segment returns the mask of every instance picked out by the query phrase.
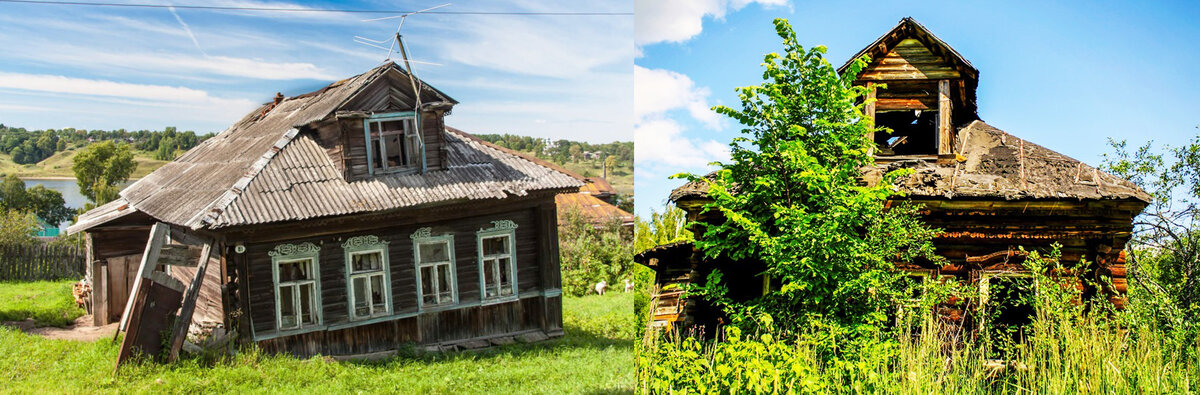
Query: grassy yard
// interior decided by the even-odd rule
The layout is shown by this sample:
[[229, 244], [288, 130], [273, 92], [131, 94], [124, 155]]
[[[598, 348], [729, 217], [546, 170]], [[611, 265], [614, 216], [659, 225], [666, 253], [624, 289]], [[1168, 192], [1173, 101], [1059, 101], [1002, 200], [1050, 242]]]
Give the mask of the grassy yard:
[[0, 282], [0, 322], [7, 321], [20, 321], [30, 318], [34, 319], [38, 326], [65, 326], [70, 324], [77, 318], [83, 315], [85, 311], [77, 307], [72, 296], [72, 287], [73, 281], [5, 282]]
[[[5, 383], [0, 392], [134, 392], [339, 393], [343, 392], [454, 393], [632, 393], [633, 383], [632, 294], [614, 293], [606, 296], [568, 297], [564, 300], [565, 337], [537, 344], [519, 344], [477, 351], [440, 354], [406, 353], [386, 360], [370, 362], [338, 362], [318, 357], [306, 359], [260, 353], [251, 348], [225, 360], [214, 362], [193, 358], [171, 365], [149, 364], [125, 367], [114, 374], [113, 366], [119, 345], [105, 339], [90, 343], [46, 339], [0, 326], [0, 381]], [[14, 311], [7, 297], [0, 300], [0, 312]], [[43, 291], [58, 291], [62, 285], [43, 286]]]

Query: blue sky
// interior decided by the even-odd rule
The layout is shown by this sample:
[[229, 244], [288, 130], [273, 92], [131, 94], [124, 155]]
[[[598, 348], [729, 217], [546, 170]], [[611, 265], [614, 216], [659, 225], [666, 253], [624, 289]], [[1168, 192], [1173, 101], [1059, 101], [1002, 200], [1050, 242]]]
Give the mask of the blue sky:
[[770, 21], [777, 17], [788, 18], [805, 46], [827, 45], [829, 59], [836, 66], [894, 26], [903, 17], [912, 16], [965, 56], [980, 72], [978, 99], [980, 117], [990, 125], [1094, 165], [1099, 163], [1109, 137], [1139, 144], [1148, 140], [1177, 145], [1197, 135], [1200, 122], [1200, 74], [1194, 71], [1200, 59], [1195, 43], [1200, 37], [1200, 2], [1047, 2], [928, 1], [924, 2], [808, 2], [776, 0], [637, 1], [635, 79], [636, 213], [645, 217], [652, 209], [660, 211], [670, 190], [683, 182], [666, 178], [678, 172], [704, 173], [712, 169], [707, 162], [728, 159], [727, 143], [738, 134], [739, 125], [707, 110], [715, 104], [739, 106], [733, 88], [760, 83], [762, 55], [783, 50]]
[[[244, 12], [184, 9], [72, 6], [0, 3], [0, 123], [30, 128], [159, 129], [168, 126], [200, 132], [219, 132], [278, 92], [289, 96], [307, 92], [373, 68], [384, 60], [387, 51], [355, 43], [352, 36], [389, 40], [399, 20], [361, 22], [388, 14]], [[409, 17], [402, 30], [412, 58], [427, 63], [415, 64], [418, 76], [460, 101], [447, 123], [474, 133], [508, 133], [596, 142], [632, 141], [632, 98], [633, 16], [533, 16], [425, 14]], [[577, 3], [532, 1], [455, 3], [438, 11], [567, 12], [633, 12], [631, 0]], [[221, 0], [179, 3], [245, 7], [343, 9], [424, 9], [446, 1], [346, 2], [290, 2], [253, 0]], [[135, 3], [172, 4], [157, 0], [139, 0]]]

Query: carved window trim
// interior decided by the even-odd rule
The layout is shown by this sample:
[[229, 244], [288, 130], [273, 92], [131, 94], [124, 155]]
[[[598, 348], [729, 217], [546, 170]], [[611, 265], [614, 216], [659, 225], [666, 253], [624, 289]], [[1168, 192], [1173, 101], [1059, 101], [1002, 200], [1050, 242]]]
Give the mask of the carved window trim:
[[[518, 226], [514, 221], [508, 220], [490, 221], [494, 225], [489, 228], [483, 228], [476, 232], [477, 261], [480, 295], [482, 301], [504, 301], [517, 299], [518, 292], [517, 263], [515, 232]], [[490, 280], [486, 278], [485, 261], [491, 260], [496, 267], [493, 273], [498, 274], [499, 259], [509, 258], [509, 294], [505, 295], [499, 288], [494, 296], [487, 295]], [[507, 237], [508, 254], [496, 254], [489, 256], [484, 256], [483, 243], [485, 239]], [[498, 284], [499, 278], [490, 279]]]
[[[277, 245], [272, 251], [268, 252], [272, 262], [272, 271], [273, 291], [275, 302], [275, 327], [277, 331], [293, 331], [320, 326], [323, 322], [323, 306], [321, 298], [320, 267], [319, 257], [320, 247], [310, 242], [295, 244], [290, 243]], [[299, 293], [300, 287], [306, 284], [312, 284], [310, 298], [310, 308], [314, 317], [314, 322], [306, 325], [298, 319], [295, 326], [283, 327], [281, 291], [281, 287], [295, 287], [293, 302], [295, 307], [299, 312], [301, 297]], [[311, 261], [312, 279], [300, 281], [291, 281], [281, 284], [279, 270], [280, 264], [302, 261]]]
[[[394, 311], [393, 307], [388, 246], [389, 242], [373, 235], [349, 237], [342, 245], [344, 254], [346, 287], [348, 316], [350, 321], [359, 321], [389, 315]], [[385, 304], [384, 311], [374, 311], [374, 304], [368, 304], [368, 315], [357, 315], [354, 280], [362, 277], [370, 295], [371, 290], [371, 277], [382, 276], [383, 297]], [[381, 269], [354, 273], [353, 268], [353, 258], [357, 255], [376, 254], [381, 254]]]
[[[455, 248], [453, 233], [448, 233], [433, 237], [431, 227], [422, 227], [409, 236], [413, 243], [414, 265], [417, 290], [418, 309], [421, 310], [427, 307], [441, 307], [457, 305], [459, 302], [459, 298], [457, 282]], [[422, 267], [433, 267], [432, 272], [435, 276], [439, 276], [437, 267], [449, 265], [450, 301], [439, 300], [435, 303], [426, 303], [424, 296]], [[434, 262], [423, 264], [420, 255], [420, 245], [425, 244], [436, 244], [444, 243], [447, 251], [448, 261]], [[434, 277], [432, 284], [439, 299], [441, 292], [439, 278]]]

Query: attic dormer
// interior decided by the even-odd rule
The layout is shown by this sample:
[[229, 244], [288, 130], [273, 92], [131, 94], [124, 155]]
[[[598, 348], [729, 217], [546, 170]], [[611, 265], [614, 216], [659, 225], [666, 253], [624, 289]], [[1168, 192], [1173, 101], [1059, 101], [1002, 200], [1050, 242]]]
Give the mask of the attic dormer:
[[[341, 168], [347, 181], [379, 176], [422, 173], [443, 169], [446, 157], [445, 146], [446, 139], [444, 118], [457, 102], [442, 92], [418, 79], [414, 79], [398, 65], [388, 63], [367, 73], [374, 73], [364, 87], [345, 100], [333, 116], [317, 126], [322, 144], [327, 146], [331, 157]], [[419, 106], [416, 91], [421, 91]]]
[[[870, 88], [866, 114], [874, 120], [876, 125], [887, 127], [892, 133], [880, 132], [872, 136], [876, 144], [874, 154], [880, 159], [930, 159], [954, 157], [954, 125], [962, 125], [976, 119], [975, 91], [978, 79], [978, 71], [956, 51], [911, 18], [903, 18], [897, 26], [855, 55], [851, 61], [866, 54], [871, 60], [855, 81]], [[843, 73], [849, 66], [848, 62], [838, 70]]]

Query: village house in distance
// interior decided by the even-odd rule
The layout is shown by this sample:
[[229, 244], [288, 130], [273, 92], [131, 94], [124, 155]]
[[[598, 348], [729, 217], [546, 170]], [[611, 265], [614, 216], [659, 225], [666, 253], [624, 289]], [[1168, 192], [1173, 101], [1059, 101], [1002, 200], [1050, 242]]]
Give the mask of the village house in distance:
[[[922, 217], [930, 226], [945, 230], [933, 243], [946, 262], [896, 262], [916, 280], [956, 281], [979, 286], [975, 306], [949, 305], [938, 308], [941, 318], [970, 326], [977, 307], [986, 306], [989, 286], [1028, 278], [1029, 274], [1022, 264], [1027, 250], [1046, 250], [1054, 243], [1062, 244], [1061, 262], [1078, 278], [1104, 281], [1078, 282], [1088, 300], [1108, 300], [1121, 308], [1126, 290], [1124, 249], [1131, 236], [1133, 218], [1147, 206], [1151, 197], [1135, 185], [1076, 160], [1007, 133], [984, 122], [977, 116], [976, 93], [980, 73], [960, 54], [909, 17], [850, 59], [869, 54], [871, 61], [855, 82], [871, 88], [865, 114], [894, 132], [874, 135], [876, 168], [863, 175], [867, 182], [878, 181], [882, 173], [897, 168], [911, 168], [916, 172], [900, 183], [905, 199], [924, 206]], [[703, 282], [714, 269], [721, 269], [732, 298], [746, 300], [763, 294], [765, 287], [779, 286], [762, 275], [762, 263], [707, 259], [688, 241], [654, 247], [635, 256], [635, 261], [656, 270], [653, 325], [689, 328], [716, 324], [721, 315], [702, 300], [682, 298], [681, 288], [668, 285]], [[700, 179], [673, 190], [669, 199], [686, 212], [688, 220], [706, 222], [724, 221], [719, 214], [702, 209], [709, 201], [707, 183]], [[1016, 306], [1000, 306], [1007, 310], [998, 315], [1019, 320], [1031, 310]], [[697, 238], [702, 237], [702, 229], [693, 229]]]
[[170, 324], [179, 305], [181, 322], [208, 328], [218, 324], [244, 342], [253, 342], [266, 351], [301, 355], [355, 355], [385, 352], [407, 343], [442, 349], [473, 348], [516, 341], [536, 341], [563, 334], [555, 194], [576, 192], [583, 184], [578, 177], [552, 165], [481, 141], [444, 124], [456, 101], [390, 61], [361, 74], [297, 97], [278, 96], [227, 129], [123, 190], [120, 199], [86, 212], [68, 231], [85, 232], [96, 324], [120, 321], [128, 343], [153, 356], [164, 343], [178, 350], [180, 325], [172, 341], [155, 337]]

